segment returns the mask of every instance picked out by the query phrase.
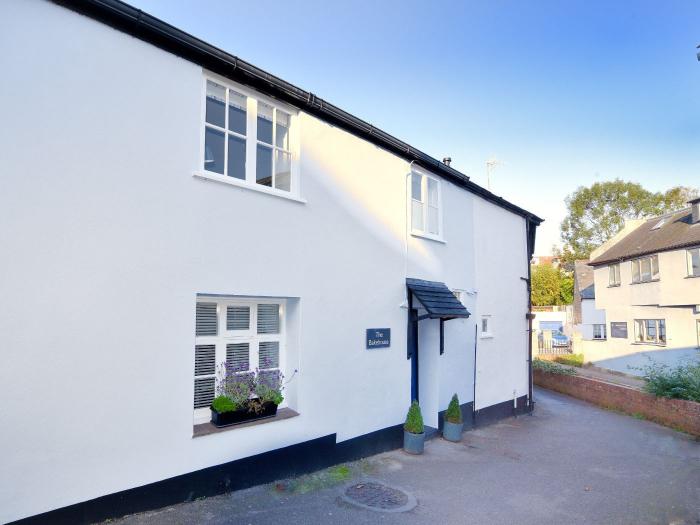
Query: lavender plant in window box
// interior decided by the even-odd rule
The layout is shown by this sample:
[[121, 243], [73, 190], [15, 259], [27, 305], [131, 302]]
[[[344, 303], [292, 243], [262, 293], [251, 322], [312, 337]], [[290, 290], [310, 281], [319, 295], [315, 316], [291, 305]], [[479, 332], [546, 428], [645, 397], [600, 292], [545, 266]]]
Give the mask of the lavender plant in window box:
[[253, 372], [247, 370], [240, 370], [225, 364], [220, 367], [217, 379], [217, 390], [218, 396], [214, 399], [210, 408], [212, 416], [211, 421], [217, 428], [275, 416], [277, 412], [278, 405], [282, 402], [283, 376], [279, 370], [257, 370]]

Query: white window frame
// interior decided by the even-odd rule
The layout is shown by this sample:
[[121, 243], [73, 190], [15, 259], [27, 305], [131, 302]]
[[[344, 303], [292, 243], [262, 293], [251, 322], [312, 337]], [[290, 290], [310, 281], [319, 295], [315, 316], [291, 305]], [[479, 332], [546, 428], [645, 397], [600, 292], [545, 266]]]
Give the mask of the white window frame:
[[700, 269], [697, 274], [693, 272], [692, 260], [692, 256], [693, 252], [696, 252], [700, 258], [700, 247], [691, 248], [686, 250], [687, 262], [687, 277], [700, 277]]
[[[307, 201], [301, 197], [301, 185], [299, 161], [300, 154], [299, 125], [299, 110], [293, 107], [268, 97], [213, 73], [206, 72], [203, 76], [200, 109], [200, 152], [197, 170], [193, 173], [194, 177], [219, 182], [303, 203]], [[240, 179], [206, 170], [205, 165], [205, 132], [207, 127], [246, 139], [245, 181]], [[206, 122], [206, 101], [208, 80], [227, 88], [227, 102], [229, 89], [246, 96], [246, 136], [217, 127]], [[262, 102], [273, 107], [273, 144], [268, 146], [272, 148], [273, 187], [269, 187], [256, 183], [257, 164], [257, 145], [264, 144], [257, 139], [257, 124], [258, 102]], [[274, 188], [274, 177], [275, 149], [290, 154], [290, 168], [291, 174], [290, 191]], [[276, 145], [276, 122], [278, 110], [290, 115], [289, 138], [289, 149], [285, 150]], [[225, 122], [228, 123], [228, 107], [226, 107]], [[227, 156], [224, 160], [225, 169], [227, 169]]]
[[[414, 167], [407, 178], [408, 218], [411, 235], [425, 238], [445, 243], [443, 233], [443, 211], [442, 180], [426, 171]], [[437, 193], [438, 234], [427, 232], [429, 202], [428, 201], [428, 178], [436, 182]], [[413, 223], [413, 202], [420, 202], [422, 206], [423, 229], [416, 228]], [[414, 174], [421, 177], [421, 194], [422, 200], [414, 199], [412, 190], [413, 178]]]
[[607, 340], [607, 335], [606, 324], [593, 324], [593, 340]]
[[[214, 377], [220, 366], [226, 362], [226, 344], [249, 343], [249, 371], [254, 371], [259, 363], [259, 343], [269, 341], [279, 341], [279, 369], [283, 374], [286, 369], [286, 301], [282, 299], [249, 298], [209, 296], [198, 295], [195, 302], [217, 303], [217, 336], [195, 336], [195, 345], [215, 344], [215, 359], [216, 371]], [[262, 304], [279, 304], [280, 329], [278, 334], [257, 334], [257, 306]], [[228, 331], [226, 323], [227, 311], [227, 306], [246, 306], [250, 308], [249, 331]], [[206, 423], [211, 419], [210, 408], [204, 408], [194, 409], [194, 424]], [[204, 376], [194, 376], [196, 379], [213, 376], [211, 374]], [[286, 401], [283, 401], [280, 407], [286, 406]]]
[[620, 275], [620, 265], [621, 264], [618, 263], [609, 265], [609, 286], [613, 287], [616, 286], [620, 286], [621, 282]]
[[[667, 344], [668, 337], [665, 319], [634, 319], [635, 341], [636, 344], [647, 344], [663, 346]], [[649, 340], [648, 335], [648, 323], [654, 323], [655, 335], [653, 340]], [[661, 341], [660, 334], [660, 327], [663, 322], [664, 339]]]
[[[480, 316], [480, 326], [479, 328], [480, 338], [494, 338], [492, 327], [493, 329], [492, 322], [492, 316], [489, 314], [485, 314]], [[484, 322], [486, 322], [486, 331], [484, 331]]]
[[[632, 278], [631, 284], [638, 284], [642, 283], [655, 282], [660, 280], [660, 269], [659, 265], [658, 254], [655, 254], [634, 259], [630, 261], [630, 265]], [[643, 266], [648, 259], [649, 267], [649, 277], [647, 280], [643, 275]], [[656, 273], [654, 270], [654, 266], [656, 266]]]

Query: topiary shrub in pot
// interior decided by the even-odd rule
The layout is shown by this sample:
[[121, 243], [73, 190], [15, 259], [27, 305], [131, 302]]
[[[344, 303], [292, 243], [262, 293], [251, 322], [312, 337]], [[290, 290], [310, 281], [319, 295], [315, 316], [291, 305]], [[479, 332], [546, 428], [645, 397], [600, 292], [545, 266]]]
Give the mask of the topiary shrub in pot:
[[414, 454], [422, 454], [424, 450], [425, 434], [423, 420], [419, 404], [414, 400], [409, 408], [404, 426], [404, 449], [407, 453]]
[[456, 442], [461, 441], [463, 428], [463, 420], [460, 406], [457, 394], [454, 394], [449, 404], [446, 412], [444, 416], [443, 427], [443, 438], [449, 441]]

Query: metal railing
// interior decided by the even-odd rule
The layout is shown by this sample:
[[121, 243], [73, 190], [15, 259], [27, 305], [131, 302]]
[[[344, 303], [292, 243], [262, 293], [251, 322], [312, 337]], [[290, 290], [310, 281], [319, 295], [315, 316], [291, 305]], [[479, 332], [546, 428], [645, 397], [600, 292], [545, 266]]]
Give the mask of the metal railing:
[[557, 342], [556, 340], [539, 337], [537, 339], [537, 346], [538, 354], [543, 355], [557, 355], [572, 354], [573, 350], [571, 339], [567, 343]]

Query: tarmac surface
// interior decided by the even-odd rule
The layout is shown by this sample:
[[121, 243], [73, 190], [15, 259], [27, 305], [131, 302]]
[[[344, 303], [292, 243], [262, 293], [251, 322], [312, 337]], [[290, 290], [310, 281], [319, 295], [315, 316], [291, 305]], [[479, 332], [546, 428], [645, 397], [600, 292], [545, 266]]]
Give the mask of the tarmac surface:
[[[109, 522], [121, 525], [234, 524], [441, 524], [653, 524], [700, 525], [700, 442], [685, 434], [645, 421], [610, 411], [547, 390], [535, 390], [536, 412], [464, 433], [462, 443], [451, 443], [439, 438], [427, 442], [424, 456], [411, 456], [398, 450], [293, 479], [134, 515]], [[387, 494], [384, 504], [391, 512], [369, 508]], [[365, 504], [354, 504], [349, 496], [358, 495]]]

